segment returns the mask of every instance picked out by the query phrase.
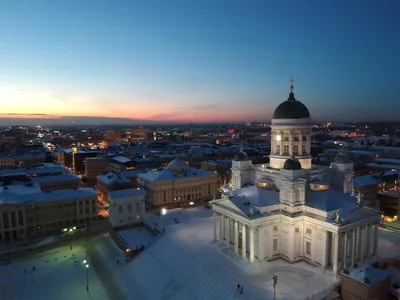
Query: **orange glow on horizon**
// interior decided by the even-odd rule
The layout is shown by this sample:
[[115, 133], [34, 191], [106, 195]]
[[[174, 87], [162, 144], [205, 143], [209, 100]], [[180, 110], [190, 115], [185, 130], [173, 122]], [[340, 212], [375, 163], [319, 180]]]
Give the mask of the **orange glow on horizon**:
[[[90, 95], [78, 96], [59, 93], [51, 93], [39, 91], [25, 90], [0, 85], [0, 95], [3, 100], [0, 105], [0, 118], [43, 119], [56, 119], [62, 117], [88, 117], [111, 118], [121, 118], [141, 120], [176, 122], [226, 122], [266, 120], [270, 117], [267, 108], [245, 107], [218, 105], [205, 104], [204, 107], [199, 108], [189, 104], [186, 101], [178, 99], [158, 99], [150, 101], [149, 99], [98, 99]], [[196, 103], [201, 102], [197, 99]]]

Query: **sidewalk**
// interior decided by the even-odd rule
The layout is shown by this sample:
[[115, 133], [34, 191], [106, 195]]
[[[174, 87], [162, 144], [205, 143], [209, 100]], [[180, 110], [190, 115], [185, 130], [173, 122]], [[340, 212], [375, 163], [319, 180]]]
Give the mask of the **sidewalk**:
[[58, 246], [64, 243], [69, 243], [84, 237], [101, 232], [109, 230], [109, 225], [108, 220], [103, 220], [90, 224], [87, 231], [79, 235], [75, 236], [62, 237], [58, 234], [37, 237], [28, 241], [29, 245], [26, 245], [27, 241], [18, 241], [11, 243], [6, 243], [0, 244], [0, 257], [4, 257], [8, 255], [13, 256], [17, 254], [22, 254], [31, 250], [38, 250], [42, 248], [50, 248], [54, 246]]

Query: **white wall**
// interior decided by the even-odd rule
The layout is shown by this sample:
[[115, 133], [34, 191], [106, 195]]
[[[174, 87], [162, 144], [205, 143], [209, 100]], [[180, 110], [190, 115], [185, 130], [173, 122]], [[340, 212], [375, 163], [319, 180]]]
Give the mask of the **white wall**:
[[145, 205], [144, 196], [136, 196], [132, 197], [119, 199], [110, 199], [109, 212], [109, 222], [113, 227], [124, 226], [135, 223], [142, 222], [145, 212]]

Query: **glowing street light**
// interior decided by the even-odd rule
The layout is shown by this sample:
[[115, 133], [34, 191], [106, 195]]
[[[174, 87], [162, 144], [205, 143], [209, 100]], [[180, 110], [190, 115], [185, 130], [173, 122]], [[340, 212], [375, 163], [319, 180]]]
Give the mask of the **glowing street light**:
[[166, 215], [167, 211], [167, 209], [163, 208], [161, 210], [161, 214], [164, 215]]
[[84, 267], [85, 265], [86, 279], [86, 288], [89, 293], [89, 284], [88, 271], [89, 265], [87, 260], [86, 259], [83, 261]]
[[194, 205], [194, 202], [192, 202], [188, 203], [192, 206]]

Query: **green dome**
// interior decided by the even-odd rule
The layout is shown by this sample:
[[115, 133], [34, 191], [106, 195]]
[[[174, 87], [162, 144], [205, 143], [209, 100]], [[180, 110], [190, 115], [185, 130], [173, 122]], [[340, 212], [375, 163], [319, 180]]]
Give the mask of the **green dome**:
[[294, 158], [289, 158], [291, 159], [287, 159], [284, 164], [283, 169], [288, 170], [301, 170], [301, 164], [298, 159]]
[[294, 93], [290, 91], [289, 97], [287, 101], [281, 103], [275, 110], [273, 114], [273, 119], [297, 119], [310, 118], [310, 114], [308, 109], [302, 102], [298, 101], [294, 98]]
[[338, 154], [337, 154], [333, 162], [337, 164], [347, 164], [352, 163], [352, 161], [346, 153], [342, 152]]
[[249, 159], [248, 155], [242, 150], [238, 152], [235, 156], [235, 161], [248, 161]]

